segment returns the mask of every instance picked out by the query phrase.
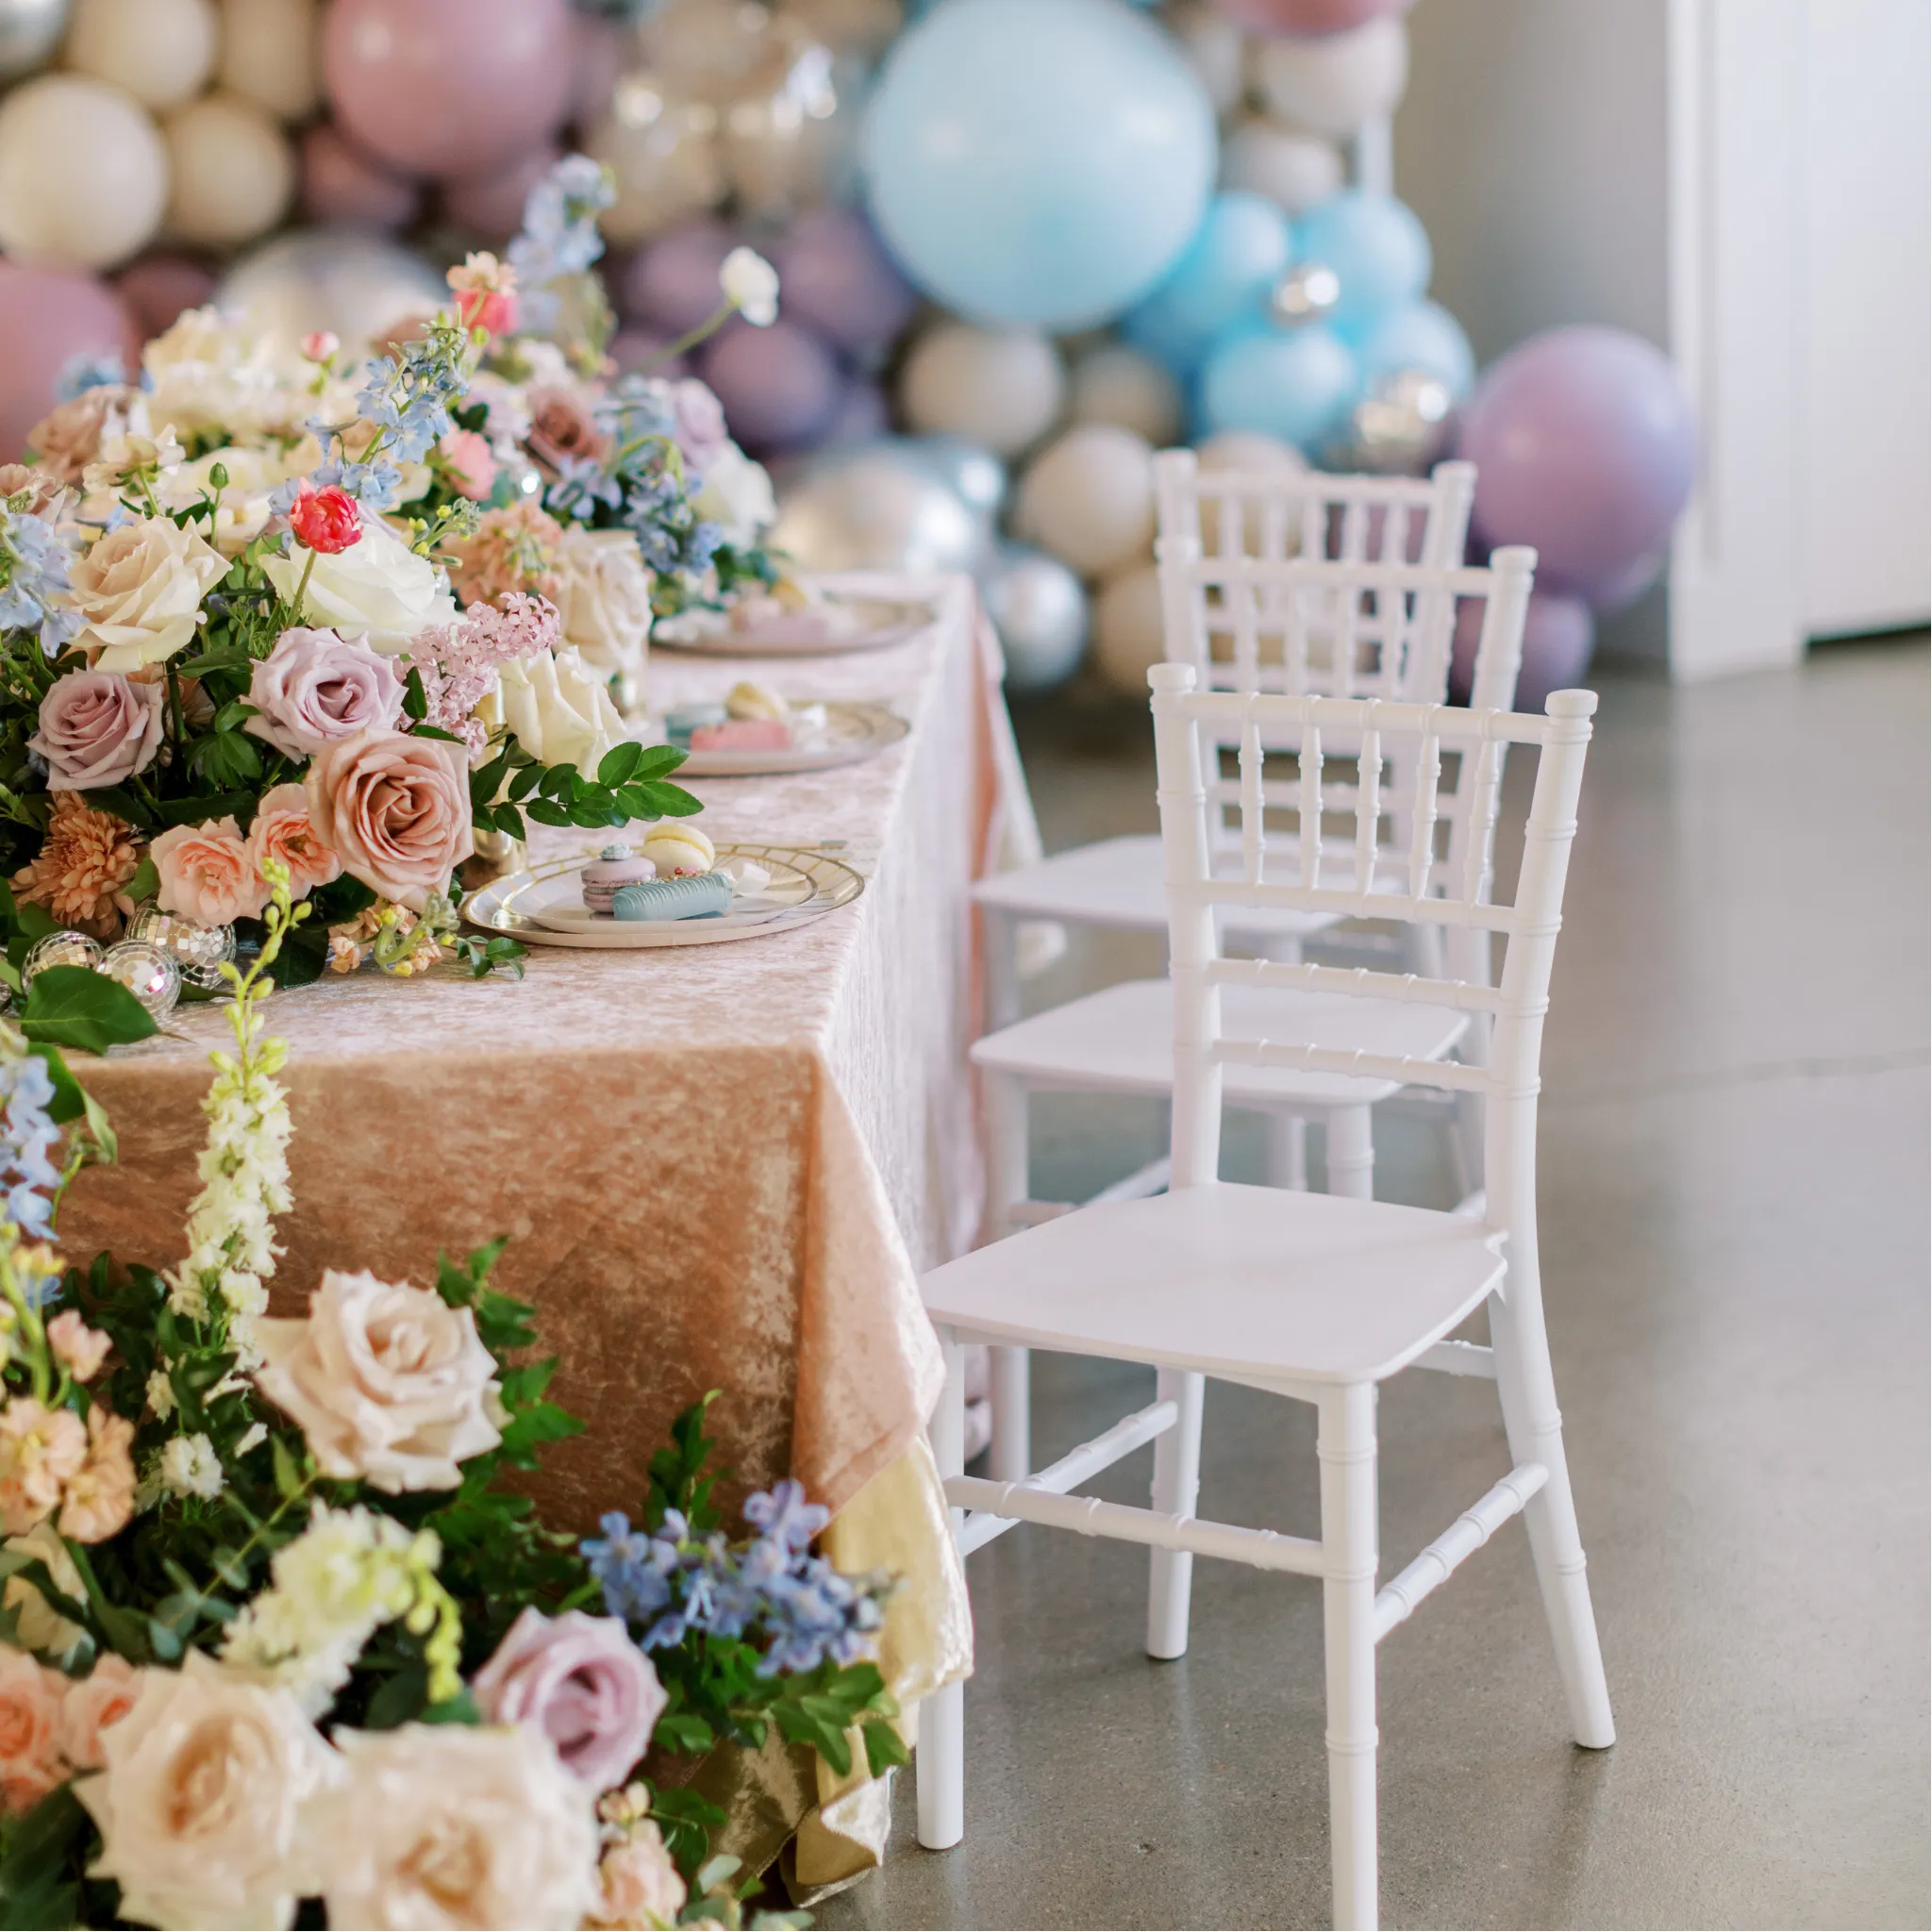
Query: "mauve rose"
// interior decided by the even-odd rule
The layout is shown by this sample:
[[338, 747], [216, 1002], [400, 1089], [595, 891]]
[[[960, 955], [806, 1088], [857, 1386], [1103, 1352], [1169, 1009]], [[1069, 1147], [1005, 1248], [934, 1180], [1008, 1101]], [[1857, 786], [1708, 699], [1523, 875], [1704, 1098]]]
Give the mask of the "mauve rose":
[[47, 761], [50, 789], [77, 791], [117, 785], [146, 768], [157, 757], [162, 733], [164, 687], [159, 681], [140, 685], [117, 674], [84, 669], [58, 678], [42, 700], [39, 712], [40, 730], [26, 742]]
[[324, 843], [341, 858], [345, 871], [381, 896], [422, 912], [431, 893], [445, 891], [454, 868], [474, 853], [467, 748], [458, 741], [413, 737], [396, 731], [370, 730], [325, 745], [316, 755], [305, 778], [313, 826]]
[[653, 1666], [631, 1640], [622, 1620], [570, 1610], [553, 1619], [526, 1607], [472, 1683], [472, 1692], [486, 1722], [529, 1725], [546, 1735], [566, 1769], [591, 1790], [601, 1792], [620, 1783], [642, 1757], [667, 1698]]
[[393, 661], [358, 638], [345, 640], [334, 629], [293, 627], [282, 633], [270, 656], [254, 664], [248, 699], [259, 715], [247, 720], [244, 728], [292, 758], [311, 758], [323, 745], [365, 730], [392, 728], [401, 713], [405, 686]]
[[528, 397], [533, 422], [528, 444], [540, 461], [555, 466], [561, 457], [587, 458], [602, 462], [611, 455], [609, 441], [596, 429], [592, 406], [588, 396], [575, 390], [561, 387], [544, 387], [532, 390]]
[[723, 406], [709, 387], [695, 378], [683, 378], [674, 384], [672, 397], [675, 415], [675, 438], [688, 466], [700, 479], [707, 475], [729, 440]]

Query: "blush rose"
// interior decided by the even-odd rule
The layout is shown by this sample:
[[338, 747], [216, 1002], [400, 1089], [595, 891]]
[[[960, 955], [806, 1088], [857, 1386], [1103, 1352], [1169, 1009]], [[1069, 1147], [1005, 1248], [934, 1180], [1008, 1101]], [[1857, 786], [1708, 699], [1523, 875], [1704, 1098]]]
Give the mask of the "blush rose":
[[149, 849], [158, 878], [158, 899], [161, 910], [175, 913], [208, 926], [227, 924], [240, 918], [258, 916], [266, 900], [265, 890], [233, 815], [202, 824], [175, 826], [157, 836]]
[[466, 748], [459, 742], [372, 729], [323, 746], [305, 777], [311, 822], [321, 841], [341, 858], [344, 870], [382, 897], [422, 912], [431, 893], [446, 890], [453, 869], [474, 851]]

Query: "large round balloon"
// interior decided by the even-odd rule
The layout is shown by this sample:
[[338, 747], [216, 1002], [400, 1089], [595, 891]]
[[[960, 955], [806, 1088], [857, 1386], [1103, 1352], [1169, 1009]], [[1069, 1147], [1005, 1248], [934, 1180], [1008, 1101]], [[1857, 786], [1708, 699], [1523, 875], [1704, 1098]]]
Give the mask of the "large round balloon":
[[871, 208], [881, 234], [913, 281], [927, 293], [975, 319], [1071, 329], [1105, 321], [1148, 292], [1173, 266], [1197, 227], [1217, 169], [1215, 113], [1196, 74], [1168, 37], [1112, 0], [950, 0], [895, 44], [879, 75], [861, 142]]
[[885, 349], [904, 327], [917, 305], [917, 298], [884, 255], [868, 225], [857, 211], [828, 207], [808, 210], [791, 224], [774, 252], [788, 316], [809, 324], [844, 351], [862, 355]]
[[1238, 191], [1216, 195], [1183, 255], [1169, 275], [1128, 319], [1129, 337], [1183, 368], [1195, 367], [1215, 340], [1240, 325], [1263, 319], [1268, 296], [1287, 268], [1294, 251], [1288, 218], [1275, 203], [1258, 194]]
[[69, 17], [69, 0], [5, 0], [0, 6], [0, 81], [10, 80], [36, 70], [53, 54], [66, 29]]
[[1414, 0], [1215, 0], [1221, 14], [1246, 30], [1257, 34], [1313, 38], [1348, 32], [1382, 16], [1405, 13]]
[[1402, 96], [1407, 74], [1407, 39], [1403, 24], [1393, 18], [1375, 18], [1346, 33], [1316, 39], [1280, 38], [1262, 42], [1253, 61], [1253, 82], [1262, 102], [1281, 120], [1312, 133], [1336, 138], [1350, 136], [1365, 123], [1391, 115]]
[[[1521, 665], [1512, 704], [1519, 712], [1541, 713], [1548, 694], [1555, 691], [1574, 688], [1587, 672], [1594, 645], [1594, 625], [1591, 609], [1581, 598], [1540, 587], [1532, 591], [1524, 621]], [[1452, 648], [1451, 691], [1459, 703], [1469, 701], [1481, 631], [1484, 605], [1474, 600], [1459, 601]]]
[[778, 490], [779, 514], [772, 543], [804, 569], [819, 571], [886, 570], [919, 574], [978, 570], [991, 554], [991, 526], [988, 514], [970, 506], [944, 481], [921, 447], [888, 439], [873, 444], [829, 452], [812, 458], [785, 477]]
[[1636, 336], [1603, 326], [1579, 326], [1548, 331], [1515, 347], [1485, 372], [1467, 406], [1459, 440], [1459, 452], [1478, 466], [1474, 519], [1488, 541], [1534, 544], [1542, 579], [1599, 593], [1663, 543], [1690, 493], [1695, 473], [1696, 429], [1689, 403], [1664, 354]]
[[168, 195], [168, 158], [161, 137], [146, 111], [121, 90], [78, 75], [51, 74], [21, 85], [0, 100], [0, 249], [20, 258], [54, 267], [88, 270], [112, 266], [132, 255], [151, 237], [162, 218]]
[[1089, 616], [1086, 595], [1078, 577], [1059, 560], [1039, 550], [1012, 543], [1001, 547], [998, 560], [981, 583], [981, 597], [1002, 642], [1008, 691], [1022, 692], [1043, 691], [1063, 682], [1078, 666], [1088, 635]]
[[1298, 252], [1307, 260], [1323, 263], [1336, 272], [1341, 291], [1331, 320], [1343, 334], [1358, 339], [1395, 309], [1419, 299], [1427, 286], [1431, 265], [1430, 244], [1421, 222], [1406, 205], [1386, 194], [1351, 189], [1308, 210], [1295, 228]]
[[1340, 425], [1354, 398], [1357, 377], [1354, 356], [1331, 330], [1318, 323], [1287, 333], [1267, 328], [1234, 337], [1218, 347], [1203, 368], [1200, 393], [1202, 426], [1208, 433], [1231, 430], [1252, 431], [1308, 449], [1319, 449]]
[[333, 0], [324, 27], [324, 75], [335, 114], [345, 129], [375, 155], [405, 172], [449, 178], [500, 170], [555, 133], [568, 110], [575, 85], [574, 21], [569, 0]]
[[908, 355], [901, 375], [900, 399], [907, 423], [915, 430], [972, 437], [1003, 457], [1014, 457], [1043, 436], [1059, 415], [1064, 392], [1064, 373], [1051, 341], [1036, 331], [1019, 329], [987, 330], [958, 323], [944, 323], [924, 334]]
[[359, 353], [409, 315], [431, 315], [447, 297], [446, 285], [421, 256], [374, 236], [346, 231], [308, 230], [272, 239], [241, 259], [223, 279], [215, 297], [222, 307], [242, 311], [252, 326], [291, 347], [316, 329], [333, 331], [352, 353]]
[[704, 378], [716, 394], [738, 439], [758, 455], [797, 449], [812, 442], [832, 423], [843, 392], [836, 359], [821, 339], [809, 329], [782, 319], [763, 328], [741, 325], [727, 327], [705, 348], [702, 367]]
[[1365, 384], [1407, 371], [1420, 371], [1436, 378], [1449, 390], [1453, 401], [1460, 401], [1469, 391], [1474, 375], [1474, 356], [1468, 338], [1456, 319], [1438, 303], [1424, 301], [1391, 310], [1357, 341], [1357, 356]]
[[0, 338], [8, 351], [0, 359], [0, 462], [16, 460], [22, 454], [26, 432], [55, 407], [58, 379], [70, 360], [78, 355], [121, 356], [130, 373], [136, 368], [140, 338], [124, 305], [110, 290], [87, 277], [0, 260]]

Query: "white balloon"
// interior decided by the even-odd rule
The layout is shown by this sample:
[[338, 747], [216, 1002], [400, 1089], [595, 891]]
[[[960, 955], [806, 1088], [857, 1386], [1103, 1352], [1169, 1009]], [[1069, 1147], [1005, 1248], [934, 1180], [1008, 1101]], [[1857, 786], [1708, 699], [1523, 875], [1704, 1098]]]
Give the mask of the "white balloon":
[[1341, 191], [1346, 173], [1340, 151], [1329, 142], [1319, 137], [1297, 133], [1263, 117], [1252, 117], [1236, 125], [1222, 147], [1222, 177], [1224, 188], [1258, 193], [1297, 216]]
[[88, 270], [109, 267], [134, 254], [158, 228], [168, 196], [168, 158], [161, 137], [144, 108], [124, 92], [87, 76], [57, 73], [27, 82], [0, 101], [0, 249], [32, 263]]
[[1123, 343], [1102, 343], [1083, 354], [1074, 365], [1070, 385], [1070, 414], [1075, 422], [1111, 424], [1130, 430], [1160, 448], [1173, 442], [1181, 425], [1183, 402], [1178, 384], [1167, 369], [1140, 351]]
[[1244, 43], [1241, 32], [1230, 20], [1202, 0], [1188, 0], [1188, 4], [1174, 8], [1166, 23], [1180, 41], [1217, 113], [1225, 114], [1240, 102], [1244, 83]]
[[259, 106], [240, 97], [216, 93], [203, 97], [171, 116], [164, 126], [170, 155], [172, 186], [166, 224], [171, 237], [194, 244], [214, 247], [232, 246], [254, 239], [275, 225], [288, 207], [296, 183], [293, 150], [277, 124]]
[[250, 325], [292, 349], [308, 332], [332, 330], [351, 354], [360, 354], [406, 316], [432, 314], [447, 298], [446, 283], [419, 254], [384, 240], [353, 230], [322, 228], [299, 231], [273, 239], [248, 254], [228, 272], [215, 292], [219, 305], [243, 312]]
[[305, 119], [320, 99], [315, 0], [224, 0], [220, 85], [255, 102], [283, 121]]
[[1348, 136], [1366, 122], [1391, 114], [1402, 97], [1407, 75], [1407, 41], [1405, 25], [1394, 17], [1381, 16], [1347, 32], [1314, 38], [1274, 38], [1262, 42], [1255, 55], [1255, 83], [1271, 111], [1307, 131], [1334, 137]]
[[70, 67], [120, 88], [148, 107], [160, 110], [190, 100], [207, 83], [216, 59], [219, 25], [211, 0], [75, 0], [64, 58]]
[[1109, 578], [1096, 595], [1093, 613], [1094, 662], [1108, 684], [1126, 694], [1145, 697], [1148, 668], [1164, 658], [1164, 634], [1158, 567], [1151, 563], [1138, 564]]
[[945, 323], [929, 330], [913, 347], [900, 378], [900, 399], [908, 425], [923, 432], [962, 434], [1006, 457], [1014, 456], [1041, 438], [1059, 416], [1065, 382], [1059, 359], [1047, 337], [1024, 329], [987, 330], [961, 323]]
[[1001, 640], [1008, 689], [1018, 691], [1041, 691], [1061, 683], [1078, 667], [1089, 628], [1087, 598], [1078, 578], [1059, 561], [1035, 549], [1008, 545], [981, 586], [984, 604]]
[[1154, 536], [1156, 516], [1151, 447], [1145, 439], [1114, 425], [1080, 425], [1065, 432], [1034, 459], [1020, 486], [1015, 511], [1015, 534], [1048, 550], [1084, 576], [1103, 575], [1146, 551]]
[[918, 446], [886, 441], [824, 454], [785, 477], [778, 490], [779, 517], [771, 542], [804, 568], [817, 571], [888, 570], [914, 573], [975, 571], [983, 565], [991, 546], [991, 519], [963, 501]]

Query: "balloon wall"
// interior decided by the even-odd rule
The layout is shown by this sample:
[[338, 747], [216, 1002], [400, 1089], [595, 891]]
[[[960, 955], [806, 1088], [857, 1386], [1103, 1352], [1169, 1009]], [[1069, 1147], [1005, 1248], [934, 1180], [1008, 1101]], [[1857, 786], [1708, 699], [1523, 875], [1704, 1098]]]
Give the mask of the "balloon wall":
[[1191, 441], [1209, 462], [1421, 472], [1457, 446], [1479, 464], [1475, 543], [1533, 542], [1542, 554], [1531, 656], [1571, 676], [1588, 659], [1593, 614], [1637, 594], [1655, 573], [1690, 485], [1694, 439], [1685, 401], [1655, 349], [1605, 329], [1567, 329], [1519, 346], [1480, 375], [1457, 320], [1429, 297], [1429, 240], [1374, 158], [1407, 79], [1407, 0], [0, 0], [0, 462], [12, 458], [72, 357], [131, 353], [184, 308], [212, 298], [251, 308], [264, 327], [368, 341], [436, 302], [442, 266], [515, 231], [528, 186], [569, 147], [607, 163], [618, 189], [605, 225], [616, 363], [652, 364], [714, 310], [724, 256], [748, 241], [779, 268], [782, 315], [770, 328], [732, 324], [680, 363], [716, 390], [738, 439], [778, 471], [782, 541], [805, 567], [963, 568], [977, 574], [1017, 688], [1048, 689], [1080, 666], [1137, 695], [1161, 641], [1152, 560], [1154, 450]]

